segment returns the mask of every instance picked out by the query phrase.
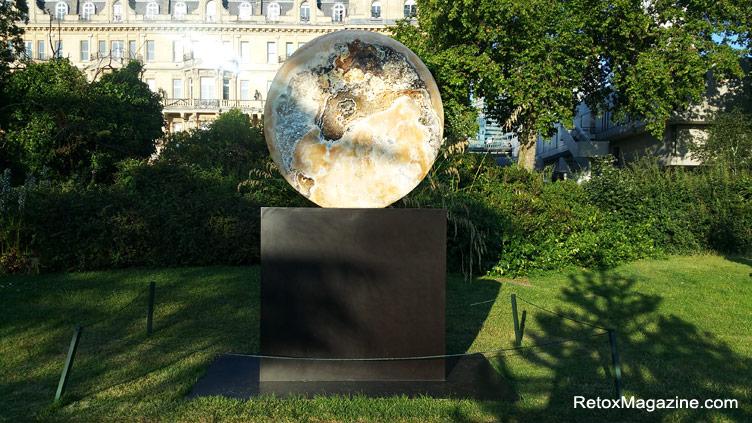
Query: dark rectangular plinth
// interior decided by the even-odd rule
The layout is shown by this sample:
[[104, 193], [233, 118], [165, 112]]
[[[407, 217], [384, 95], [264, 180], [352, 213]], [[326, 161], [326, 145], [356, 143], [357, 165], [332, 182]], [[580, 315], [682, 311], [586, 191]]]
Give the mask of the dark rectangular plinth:
[[[446, 211], [433, 209], [356, 209], [262, 208], [261, 220], [261, 354], [266, 355], [296, 357], [341, 358], [407, 357], [441, 355], [445, 353], [445, 263]], [[439, 381], [445, 378], [444, 358], [423, 360], [395, 361], [345, 361], [261, 360], [259, 381]]]
[[472, 398], [478, 400], [506, 401], [515, 402], [521, 399], [506, 380], [498, 374], [485, 357], [481, 355], [447, 358], [447, 376], [445, 381], [285, 381], [259, 382], [259, 361], [256, 357], [230, 356], [220, 356], [214, 361], [205, 374], [192, 388], [187, 397], [192, 399], [196, 398], [216, 396], [244, 399], [267, 395], [285, 396], [300, 396], [311, 398], [318, 396], [347, 395], [363, 395], [371, 397], [389, 397], [397, 395], [405, 395], [409, 397], [429, 396], [437, 398]]

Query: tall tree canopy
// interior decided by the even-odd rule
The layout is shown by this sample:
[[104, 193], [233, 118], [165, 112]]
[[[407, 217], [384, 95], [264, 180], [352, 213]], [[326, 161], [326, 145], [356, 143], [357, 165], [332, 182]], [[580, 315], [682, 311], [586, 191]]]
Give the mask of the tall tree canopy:
[[[28, 6], [26, 0], [0, 0], [0, 94], [2, 94], [13, 62], [17, 59], [19, 50], [24, 48], [22, 36], [24, 32], [22, 27], [17, 26], [18, 22], [27, 22], [28, 18]], [[6, 110], [8, 106], [8, 100], [6, 95], [0, 95], [0, 169], [6, 168], [10, 166], [11, 162], [8, 158], [3, 156], [4, 142], [2, 135], [6, 128], [2, 119], [3, 110]]]
[[9, 104], [0, 114], [6, 129], [0, 136], [0, 155], [12, 160], [15, 168], [21, 171], [39, 173], [45, 167], [53, 178], [65, 180], [74, 177], [88, 179], [92, 177], [99, 179], [109, 177], [115, 169], [115, 162], [128, 157], [149, 157], [155, 150], [154, 140], [162, 135], [163, 119], [159, 95], [151, 91], [140, 79], [142, 68], [138, 62], [132, 61], [124, 68], [103, 76], [100, 80], [89, 83], [81, 72], [66, 59], [57, 59], [47, 62], [30, 64], [24, 69], [11, 73], [3, 93]]
[[18, 52], [23, 50], [24, 46], [22, 36], [24, 32], [22, 28], [17, 25], [18, 22], [28, 22], [28, 5], [26, 0], [4, 0], [0, 2], [0, 81], [5, 77], [9, 69], [11, 63], [15, 61]]
[[533, 169], [537, 134], [550, 134], [556, 122], [571, 123], [577, 105], [584, 100], [591, 107], [611, 111], [616, 119], [644, 120], [652, 133], [661, 133], [673, 110], [701, 99], [709, 71], [718, 79], [743, 76], [739, 58], [748, 54], [752, 39], [752, 1], [743, 0], [418, 0], [418, 26], [403, 22], [394, 28], [394, 36], [416, 52], [434, 73], [448, 102], [447, 113], [467, 114], [472, 95], [484, 98], [487, 114], [498, 121], [513, 124], [520, 134], [520, 163], [528, 169]]

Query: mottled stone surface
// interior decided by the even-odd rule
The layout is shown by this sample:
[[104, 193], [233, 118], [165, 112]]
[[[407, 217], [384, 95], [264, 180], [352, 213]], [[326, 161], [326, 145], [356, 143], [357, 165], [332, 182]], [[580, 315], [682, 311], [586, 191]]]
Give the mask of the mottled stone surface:
[[323, 207], [373, 208], [386, 206], [398, 200], [411, 191], [425, 176], [434, 162], [443, 138], [443, 109], [435, 81], [419, 58], [403, 45], [388, 37], [367, 31], [341, 31], [320, 37], [301, 48], [281, 67], [272, 84], [265, 109], [265, 136], [273, 159], [289, 183], [310, 200]]

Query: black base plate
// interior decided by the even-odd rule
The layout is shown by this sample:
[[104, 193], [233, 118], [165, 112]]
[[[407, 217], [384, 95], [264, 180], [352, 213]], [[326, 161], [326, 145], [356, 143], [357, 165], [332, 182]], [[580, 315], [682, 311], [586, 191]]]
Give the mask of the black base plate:
[[446, 359], [447, 376], [445, 381], [311, 381], [259, 382], [259, 360], [253, 357], [233, 356], [219, 356], [187, 395], [189, 399], [212, 396], [220, 396], [243, 399], [266, 395], [287, 396], [293, 395], [306, 397], [338, 395], [363, 395], [369, 397], [387, 397], [399, 395], [405, 395], [409, 397], [426, 396], [440, 398], [470, 398], [478, 400], [486, 400], [516, 402], [520, 397], [502, 376], [498, 374], [482, 354]]

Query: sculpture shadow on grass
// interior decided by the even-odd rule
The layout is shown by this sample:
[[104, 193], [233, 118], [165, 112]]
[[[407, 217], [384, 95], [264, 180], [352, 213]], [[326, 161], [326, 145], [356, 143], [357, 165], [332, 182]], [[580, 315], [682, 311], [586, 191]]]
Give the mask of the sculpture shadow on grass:
[[[744, 404], [743, 395], [749, 396], [749, 376], [752, 372], [752, 360], [735, 352], [716, 334], [710, 333], [661, 307], [665, 300], [661, 294], [647, 294], [636, 291], [637, 280], [608, 271], [571, 275], [569, 284], [560, 290], [559, 298], [571, 306], [564, 309], [554, 307], [553, 312], [603, 327], [616, 329], [622, 369], [625, 396], [640, 399], [680, 398], [701, 400], [730, 398], [739, 400], [739, 408], [660, 410], [649, 412], [643, 410], [587, 409], [579, 408], [573, 411], [575, 394], [590, 398], [616, 398], [608, 336], [595, 337], [588, 340], [554, 348], [532, 349], [503, 361], [509, 372], [514, 373], [514, 366], [525, 363], [541, 368], [544, 376], [516, 378], [516, 385], [520, 391], [544, 398], [544, 406], [524, 410], [497, 403], [485, 403], [483, 407], [503, 421], [566, 422], [568, 416], [576, 416], [576, 422], [629, 421], [653, 422], [750, 421], [751, 416], [749, 405]], [[557, 339], [573, 338], [588, 332], [597, 333], [598, 329], [568, 321], [549, 313], [533, 312], [530, 330], [525, 333], [525, 342], [531, 344]]]

